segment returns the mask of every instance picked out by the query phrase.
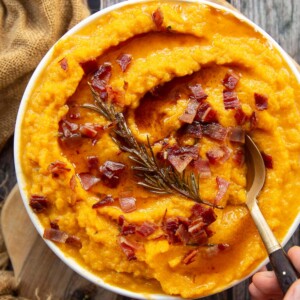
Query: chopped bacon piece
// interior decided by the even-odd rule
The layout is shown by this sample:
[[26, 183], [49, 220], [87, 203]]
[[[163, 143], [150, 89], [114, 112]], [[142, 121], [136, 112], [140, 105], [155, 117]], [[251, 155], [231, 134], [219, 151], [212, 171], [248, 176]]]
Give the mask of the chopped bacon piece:
[[198, 108], [200, 104], [199, 104], [198, 100], [194, 99], [190, 99], [188, 103], [188, 105], [183, 115], [182, 114], [179, 118], [180, 121], [191, 124], [193, 121], [196, 115]]
[[135, 250], [137, 250], [134, 245], [130, 242], [123, 236], [121, 236], [118, 241], [121, 248], [123, 252], [126, 256], [129, 261], [134, 260], [138, 259], [137, 258], [135, 254]]
[[273, 160], [272, 156], [265, 153], [266, 152], [261, 151], [261, 154], [266, 168], [271, 169], [273, 169]]
[[182, 224], [180, 224], [175, 234], [177, 238], [178, 236], [179, 241], [183, 243], [184, 245], [188, 244], [190, 239], [190, 235], [187, 229], [188, 225]]
[[168, 242], [171, 244], [175, 244], [180, 242], [180, 240], [176, 233], [179, 227], [179, 222], [178, 218], [174, 217], [168, 217], [170, 218], [166, 218], [163, 223], [163, 229], [166, 233], [167, 234]]
[[158, 8], [153, 12], [152, 17], [152, 19], [158, 30], [161, 30], [163, 26], [161, 25], [163, 25], [164, 17], [162, 12], [160, 8]]
[[208, 255], [209, 256], [213, 256], [228, 249], [229, 247], [229, 245], [224, 243], [221, 243], [217, 244], [211, 245], [206, 248], [206, 252]]
[[238, 166], [242, 166], [244, 164], [245, 160], [245, 153], [243, 148], [241, 148], [236, 150], [233, 156], [233, 160]]
[[239, 99], [238, 98], [235, 92], [233, 91], [228, 90], [224, 90], [223, 93], [223, 98], [224, 106], [226, 110], [231, 109], [235, 109], [239, 107], [240, 105]]
[[44, 231], [43, 237], [46, 239], [56, 242], [61, 243], [65, 243], [69, 236], [66, 232], [59, 230], [50, 228], [46, 228]]
[[202, 138], [202, 133], [201, 124], [198, 122], [194, 122], [191, 124], [184, 124], [181, 131], [184, 136], [195, 138]]
[[246, 115], [241, 107], [238, 107], [235, 112], [234, 117], [238, 125], [242, 125], [245, 124], [248, 119], [249, 119], [247, 115]]
[[256, 112], [254, 111], [253, 111], [250, 117], [250, 129], [252, 130], [256, 128], [258, 123], [258, 117]]
[[70, 171], [70, 168], [66, 168], [67, 164], [64, 162], [57, 160], [53, 162], [48, 166], [48, 170], [52, 175], [54, 177], [58, 177], [59, 175], [60, 174], [65, 173]]
[[209, 163], [214, 164], [220, 163], [222, 164], [228, 160], [229, 159], [232, 152], [232, 151], [229, 147], [225, 146], [220, 146], [222, 147], [215, 147], [205, 153], [209, 161]]
[[264, 110], [266, 110], [268, 107], [268, 97], [266, 95], [258, 94], [259, 93], [254, 93], [255, 103], [256, 108], [261, 111]]
[[136, 232], [142, 236], [144, 237], [148, 237], [150, 235], [154, 233], [157, 227], [154, 223], [148, 222], [144, 222], [139, 226], [137, 227]]
[[41, 213], [45, 211], [48, 207], [49, 206], [49, 202], [46, 197], [39, 195], [34, 194], [33, 196], [32, 194], [29, 200], [29, 204], [31, 208], [32, 208], [35, 213]]
[[168, 160], [178, 172], [182, 172], [193, 159], [197, 159], [198, 155], [199, 149], [197, 145], [193, 146], [189, 146], [181, 147], [180, 148], [176, 145], [168, 150]]
[[203, 159], [199, 157], [198, 159], [193, 161], [193, 166], [199, 175], [200, 178], [207, 178], [211, 177], [211, 171], [210, 169], [208, 160], [204, 159]]
[[130, 234], [134, 234], [136, 231], [136, 225], [132, 224], [126, 224], [124, 223], [121, 228], [121, 234], [125, 236], [129, 235]]
[[114, 198], [110, 195], [109, 195], [105, 196], [105, 197], [94, 204], [93, 204], [92, 208], [95, 209], [101, 207], [106, 206], [113, 203], [114, 202]]
[[102, 180], [99, 178], [95, 176], [90, 173], [79, 173], [78, 176], [80, 180], [82, 186], [84, 190], [88, 190]]
[[227, 90], [234, 90], [238, 83], [240, 78], [240, 76], [232, 71], [233, 70], [229, 70], [226, 74], [222, 82], [222, 83]]
[[123, 226], [123, 225], [125, 222], [125, 217], [122, 215], [120, 215], [118, 219], [118, 224], [119, 226]]
[[80, 132], [82, 135], [92, 139], [93, 138], [95, 138], [98, 132], [95, 128], [95, 126], [91, 124], [87, 124], [89, 123], [80, 125]]
[[196, 85], [189, 86], [190, 91], [191, 89], [192, 95], [190, 95], [190, 98], [196, 99], [199, 103], [200, 102], [203, 100], [207, 99], [208, 96], [204, 91], [201, 85], [202, 84], [194, 84]]
[[63, 58], [63, 59], [59, 61], [59, 63], [62, 69], [65, 71], [68, 69], [68, 62], [66, 58]]
[[50, 221], [50, 227], [53, 229], [59, 230], [59, 228], [58, 221], [56, 220], [52, 221]]
[[218, 188], [217, 194], [215, 198], [215, 204], [218, 205], [219, 203], [225, 195], [227, 191], [230, 184], [228, 181], [218, 176], [217, 176], [216, 180]]
[[201, 126], [203, 134], [204, 135], [212, 139], [219, 141], [223, 141], [226, 139], [228, 131], [227, 128], [223, 127], [221, 124], [217, 123], [210, 123], [206, 124], [201, 124]]
[[100, 168], [99, 167], [99, 161], [97, 156], [88, 156], [87, 159], [87, 163], [89, 170], [96, 169]]
[[81, 62], [80, 65], [82, 68], [85, 74], [88, 75], [88, 74], [96, 72], [98, 69], [98, 65], [96, 60], [94, 59], [84, 62]]
[[75, 189], [77, 182], [76, 184], [76, 179], [75, 175], [73, 175], [70, 180], [69, 184], [72, 191], [75, 191]]
[[119, 200], [120, 205], [123, 212], [128, 213], [133, 211], [136, 210], [136, 199], [133, 197], [120, 197]]
[[106, 88], [107, 83], [111, 76], [111, 72], [112, 68], [110, 63], [106, 62], [104, 64], [100, 66], [96, 73], [94, 75], [91, 82], [92, 87], [98, 92], [101, 99], [103, 100], [107, 100], [108, 94]]
[[240, 127], [234, 127], [230, 129], [230, 133], [229, 140], [232, 142], [244, 144], [245, 142], [245, 131]]
[[120, 177], [122, 173], [123, 173], [125, 169], [125, 165], [121, 163], [111, 161], [107, 161], [101, 166], [100, 166], [99, 170], [102, 176], [103, 183], [109, 187], [113, 188], [117, 186], [118, 185], [120, 181]]
[[205, 206], [198, 203], [196, 203], [192, 208], [192, 219], [196, 218], [201, 217], [206, 226], [210, 225], [212, 223], [216, 220], [216, 215], [214, 211], [211, 207], [205, 207]]
[[117, 62], [120, 66], [122, 70], [122, 72], [125, 72], [127, 69], [129, 65], [130, 64], [132, 59], [132, 55], [128, 54], [125, 54], [121, 53], [117, 58], [116, 60]]
[[198, 249], [194, 249], [194, 250], [189, 251], [185, 256], [182, 261], [185, 265], [189, 265], [191, 263], [195, 261], [195, 258], [198, 252]]
[[68, 238], [67, 238], [65, 243], [76, 248], [80, 248], [78, 249], [82, 248], [82, 243], [79, 237], [73, 235], [69, 235]]
[[198, 233], [203, 230], [206, 225], [203, 221], [203, 218], [201, 217], [198, 218], [193, 220], [189, 226], [188, 228], [188, 232], [192, 234], [194, 234]]
[[215, 110], [213, 110], [210, 104], [206, 102], [202, 102], [198, 108], [197, 113], [194, 120], [197, 121], [199, 121], [205, 123], [218, 122], [217, 113]]
[[71, 138], [75, 136], [78, 137], [79, 135], [78, 131], [79, 127], [79, 125], [75, 123], [72, 123], [64, 119], [62, 119], [59, 123], [59, 131], [61, 135], [65, 138]]

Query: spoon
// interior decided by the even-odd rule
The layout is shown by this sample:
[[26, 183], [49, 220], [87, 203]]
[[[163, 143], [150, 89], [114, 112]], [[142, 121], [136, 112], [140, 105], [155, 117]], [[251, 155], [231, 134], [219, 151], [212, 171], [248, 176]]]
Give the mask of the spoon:
[[257, 197], [264, 186], [265, 178], [265, 167], [263, 159], [259, 150], [251, 138], [246, 134], [246, 139], [247, 169], [248, 167], [247, 176], [247, 199], [246, 203], [252, 217], [261, 237], [269, 256], [270, 261], [277, 278], [282, 291], [285, 294], [290, 286], [299, 278], [299, 274], [295, 270], [288, 258], [285, 252], [277, 240], [261, 212], [257, 203]]

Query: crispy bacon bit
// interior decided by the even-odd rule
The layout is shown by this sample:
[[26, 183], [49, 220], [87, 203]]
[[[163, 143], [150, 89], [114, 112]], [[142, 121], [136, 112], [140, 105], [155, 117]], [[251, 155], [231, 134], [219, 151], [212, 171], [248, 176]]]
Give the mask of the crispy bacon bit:
[[210, 246], [206, 248], [206, 252], [208, 255], [209, 256], [213, 256], [228, 249], [229, 247], [229, 245], [224, 243], [220, 243], [218, 244], [210, 245]]
[[228, 90], [224, 90], [223, 93], [223, 98], [224, 106], [226, 110], [231, 109], [235, 109], [239, 107], [240, 105], [239, 99], [238, 98], [235, 92], [233, 91]]
[[185, 245], [189, 243], [190, 237], [190, 235], [187, 229], [189, 225], [190, 221], [187, 225], [186, 222], [181, 222], [180, 220], [180, 224], [181, 223], [176, 231], [175, 235], [179, 240], [179, 241]]
[[125, 222], [125, 217], [122, 215], [120, 215], [118, 219], [118, 224], [119, 226], [123, 226], [123, 225]]
[[121, 228], [121, 234], [125, 236], [132, 234], [134, 234], [136, 231], [136, 226], [133, 224], [126, 224], [124, 223]]
[[163, 26], [161, 25], [163, 25], [164, 17], [162, 12], [160, 8], [158, 8], [153, 12], [152, 17], [152, 19], [158, 30], [161, 30]]
[[258, 94], [259, 93], [254, 93], [255, 103], [256, 108], [261, 111], [264, 110], [266, 110], [268, 107], [268, 97], [266, 95]]
[[238, 74], [235, 73], [231, 70], [229, 70], [226, 74], [222, 82], [222, 83], [227, 90], [234, 90], [239, 81], [240, 78]]
[[212, 223], [216, 220], [216, 215], [213, 209], [209, 207], [206, 207], [203, 205], [196, 203], [192, 208], [192, 214], [191, 218], [193, 219], [201, 217], [206, 226], [210, 225]]
[[197, 255], [198, 251], [198, 249], [194, 249], [196, 250], [192, 250], [188, 252], [185, 256], [182, 261], [185, 265], [189, 265], [191, 263], [195, 261], [195, 256]]
[[201, 126], [199, 122], [194, 122], [191, 124], [185, 124], [181, 129], [182, 134], [185, 136], [193, 138], [202, 138], [202, 131]]
[[29, 204], [35, 213], [41, 213], [45, 211], [48, 207], [49, 206], [49, 202], [46, 197], [39, 195], [34, 194], [33, 196], [32, 194], [29, 200]]
[[96, 169], [100, 168], [99, 167], [99, 161], [97, 156], [88, 156], [87, 159], [87, 163], [89, 170]]
[[88, 124], [84, 124], [80, 125], [80, 132], [82, 135], [92, 139], [93, 137], [94, 139], [97, 135], [98, 131], [96, 130], [94, 125], [90, 124], [86, 123]]
[[62, 69], [65, 71], [68, 69], [68, 62], [66, 58], [63, 58], [63, 59], [59, 61], [59, 63]]
[[91, 82], [92, 87], [98, 92], [101, 99], [103, 100], [107, 100], [108, 94], [106, 88], [107, 83], [111, 76], [111, 72], [112, 68], [110, 63], [109, 62], [105, 62], [104, 64], [100, 66], [98, 70], [94, 75]]
[[78, 176], [80, 180], [82, 186], [84, 190], [88, 190], [99, 182], [100, 182], [100, 178], [99, 178], [95, 176], [90, 173], [79, 173]]
[[50, 221], [50, 227], [53, 229], [59, 230], [59, 228], [58, 221], [56, 220], [52, 221]]
[[65, 243], [71, 246], [79, 249], [82, 248], [82, 243], [79, 237], [73, 235], [69, 235], [68, 238], [67, 238]]
[[269, 169], [273, 169], [273, 160], [272, 156], [265, 153], [266, 152], [261, 151], [261, 154], [264, 161], [265, 167]]
[[180, 240], [176, 234], [180, 224], [178, 218], [174, 217], [168, 217], [170, 218], [165, 218], [163, 224], [163, 230], [166, 232], [168, 241], [171, 244], [175, 244], [180, 242]]
[[136, 232], [142, 236], [144, 237], [148, 237], [150, 235], [154, 233], [157, 227], [154, 223], [148, 222], [144, 222], [139, 226], [137, 227]]
[[173, 147], [168, 149], [168, 160], [178, 172], [182, 172], [188, 165], [193, 159], [197, 159], [199, 150], [198, 146], [190, 146], [180, 147], [180, 148], [176, 145]]
[[216, 180], [218, 188], [217, 194], [215, 198], [215, 204], [218, 205], [219, 203], [225, 195], [227, 191], [230, 184], [228, 181], [218, 176], [217, 176]]
[[200, 178], [210, 178], [211, 176], [211, 172], [208, 160], [200, 158], [199, 158], [193, 162], [193, 166], [199, 175]]
[[62, 243], [66, 243], [66, 241], [69, 236], [66, 232], [59, 230], [50, 228], [46, 228], [44, 231], [43, 237], [46, 239], [50, 240], [54, 242]]
[[95, 209], [101, 207], [106, 206], [113, 203], [114, 202], [114, 198], [110, 195], [109, 195], [105, 196], [105, 197], [94, 204], [93, 204], [92, 208]]
[[123, 212], [128, 213], [133, 211], [136, 210], [136, 199], [133, 197], [120, 197], [119, 200], [120, 205]]
[[235, 112], [234, 117], [238, 125], [242, 125], [245, 124], [248, 119], [249, 119], [247, 115], [246, 115], [241, 107], [238, 107]]
[[223, 141], [226, 139], [228, 131], [227, 128], [223, 127], [221, 124], [217, 123], [210, 123], [206, 124], [201, 124], [201, 126], [203, 134], [204, 135], [212, 139], [219, 141]]
[[207, 99], [208, 96], [204, 91], [201, 85], [202, 84], [194, 84], [196, 85], [189, 86], [190, 91], [191, 89], [192, 95], [190, 95], [190, 98], [194, 98], [195, 99], [199, 102], [201, 102], [203, 100]]
[[101, 177], [103, 181], [103, 183], [109, 187], [113, 188], [117, 186], [118, 185], [120, 181], [120, 177], [122, 173], [123, 173], [125, 169], [125, 165], [121, 163], [111, 161], [107, 161], [101, 166], [100, 166], [99, 170], [102, 176]]
[[84, 62], [81, 62], [80, 65], [82, 68], [85, 74], [88, 75], [88, 74], [96, 72], [98, 69], [98, 65], [96, 60], [94, 59]]
[[183, 115], [182, 114], [179, 118], [180, 121], [191, 124], [193, 121], [196, 115], [198, 108], [200, 104], [199, 104], [198, 100], [194, 99], [190, 99], [188, 103], [188, 105]]
[[78, 137], [81, 135], [78, 133], [79, 125], [75, 123], [72, 123], [64, 119], [62, 119], [59, 123], [59, 131], [62, 137], [65, 138], [69, 138]]
[[217, 113], [215, 110], [213, 110], [210, 104], [206, 102], [202, 102], [198, 108], [197, 113], [194, 120], [197, 121], [199, 121], [205, 123], [218, 122]]
[[233, 160], [238, 166], [242, 166], [244, 164], [245, 160], [245, 153], [243, 148], [241, 148], [236, 150], [233, 156]]
[[75, 191], [76, 186], [77, 182], [76, 184], [76, 179], [75, 175], [73, 175], [70, 180], [69, 184], [72, 191]]
[[116, 60], [117, 62], [120, 66], [122, 70], [122, 72], [125, 72], [127, 69], [129, 65], [130, 64], [132, 59], [132, 55], [128, 54], [125, 54], [121, 53], [117, 58]]
[[126, 256], [129, 261], [134, 260], [138, 259], [137, 258], [135, 254], [136, 247], [123, 236], [120, 236], [118, 241], [121, 248], [123, 252]]
[[229, 140], [232, 142], [244, 144], [245, 142], [245, 131], [240, 127], [234, 127], [230, 129], [230, 133]]
[[254, 111], [253, 111], [250, 117], [250, 129], [252, 130], [256, 128], [258, 123], [258, 117], [256, 112]]
[[223, 164], [225, 162], [229, 159], [232, 152], [232, 151], [229, 147], [225, 146], [220, 146], [222, 147], [215, 147], [205, 153], [208, 159], [210, 164], [215, 164], [219, 163]]
[[48, 170], [52, 175], [54, 177], [58, 177], [59, 175], [60, 174], [65, 173], [70, 171], [70, 168], [66, 168], [67, 164], [64, 162], [57, 160], [53, 162], [48, 166]]

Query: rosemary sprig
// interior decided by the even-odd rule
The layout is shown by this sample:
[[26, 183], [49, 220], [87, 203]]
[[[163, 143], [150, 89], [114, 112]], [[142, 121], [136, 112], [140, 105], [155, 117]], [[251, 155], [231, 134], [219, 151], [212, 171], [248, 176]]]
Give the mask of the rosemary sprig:
[[129, 153], [129, 158], [134, 164], [131, 168], [136, 172], [138, 177], [142, 179], [137, 182], [137, 184], [149, 190], [150, 192], [158, 194], [169, 194], [174, 193], [182, 195], [194, 201], [214, 207], [221, 208], [221, 207], [209, 202], [202, 200], [199, 195], [199, 177], [198, 179], [192, 171], [188, 173], [184, 172], [180, 173], [170, 165], [168, 166], [160, 166], [158, 163], [152, 148], [148, 136], [146, 145], [140, 143], [136, 140], [128, 126], [123, 114], [123, 113], [116, 111], [114, 105], [106, 102], [102, 100], [97, 92], [90, 86], [94, 100], [94, 104], [85, 104], [81, 106], [93, 110], [99, 113], [109, 121], [115, 123], [113, 131], [116, 134], [111, 138], [118, 146], [120, 150]]

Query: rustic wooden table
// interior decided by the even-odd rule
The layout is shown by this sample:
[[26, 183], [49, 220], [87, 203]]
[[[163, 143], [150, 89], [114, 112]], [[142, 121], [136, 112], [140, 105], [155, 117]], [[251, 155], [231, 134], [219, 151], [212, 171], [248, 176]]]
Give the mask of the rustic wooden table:
[[[295, 0], [229, 0], [228, 2], [261, 27], [273, 37], [287, 52], [291, 57], [300, 63], [300, 0]], [[13, 158], [13, 139], [11, 138], [7, 143], [5, 147], [0, 154], [0, 202], [4, 200], [16, 182]], [[240, 284], [224, 292], [204, 299], [209, 300], [246, 300], [250, 299], [248, 291], [249, 279]], [[68, 297], [63, 296], [59, 299], [94, 299], [109, 300], [107, 299], [131, 300], [121, 296], [104, 296], [109, 294], [94, 293], [89, 295], [79, 291]], [[115, 0], [88, 0], [91, 11], [94, 12], [121, 1]], [[287, 249], [294, 244], [300, 245], [300, 233], [299, 228], [286, 246]]]

